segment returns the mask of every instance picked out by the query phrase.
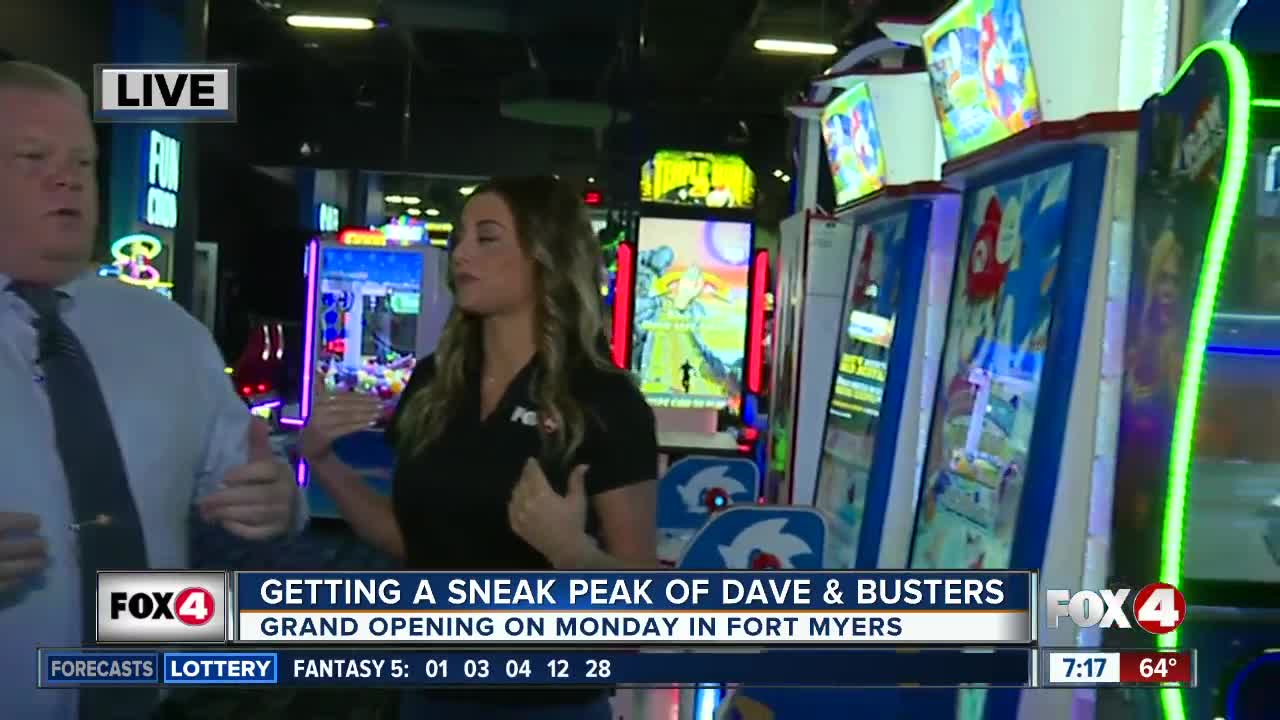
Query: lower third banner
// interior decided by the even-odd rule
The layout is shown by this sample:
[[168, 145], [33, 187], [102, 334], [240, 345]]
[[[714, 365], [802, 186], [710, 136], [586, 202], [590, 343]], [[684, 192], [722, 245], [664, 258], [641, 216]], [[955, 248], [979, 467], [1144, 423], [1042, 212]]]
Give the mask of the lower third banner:
[[880, 649], [651, 650], [630, 651], [601, 648], [557, 650], [410, 651], [339, 649], [211, 651], [40, 649], [40, 686], [51, 688], [112, 685], [176, 685], [421, 687], [426, 686], [684, 686], [732, 683], [785, 687], [893, 687], [903, 685], [943, 687], [977, 685], [1026, 688], [1032, 679], [1032, 651], [1021, 647], [990, 650], [914, 649], [907, 651]]

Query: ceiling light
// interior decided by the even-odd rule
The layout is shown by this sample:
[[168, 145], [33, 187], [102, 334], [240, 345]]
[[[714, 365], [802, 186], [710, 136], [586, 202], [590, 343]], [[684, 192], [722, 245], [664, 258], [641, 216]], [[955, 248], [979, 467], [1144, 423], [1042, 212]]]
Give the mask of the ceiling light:
[[441, 215], [440, 210], [434, 208], [430, 208], [425, 210], [425, 215], [434, 217]]
[[408, 205], [416, 205], [420, 204], [421, 200], [418, 196], [410, 196], [406, 195], [401, 197], [401, 203]]
[[773, 176], [776, 178], [781, 178], [783, 174], [784, 174], [782, 170], [776, 168], [773, 172]]
[[589, 184], [593, 184], [596, 182], [596, 178], [592, 177], [588, 177], [587, 179], [587, 183]]
[[783, 174], [780, 178], [781, 181], [785, 183], [789, 183], [791, 181], [791, 177], [787, 174]]
[[410, 208], [406, 210], [407, 214], [411, 216], [417, 216], [421, 214], [420, 210], [416, 208]]
[[388, 195], [384, 197], [384, 202], [393, 204], [397, 204], [402, 202], [402, 197], [398, 195]]
[[804, 55], [835, 55], [839, 50], [834, 44], [801, 41], [763, 38], [755, 40], [754, 49], [763, 52]]
[[477, 188], [474, 184], [470, 186], [466, 186], [460, 187], [458, 191], [460, 195], [464, 196], [468, 196], [475, 192]]
[[375, 25], [374, 21], [368, 18], [295, 14], [290, 16], [286, 20], [287, 24], [297, 28], [364, 31], [373, 29]]

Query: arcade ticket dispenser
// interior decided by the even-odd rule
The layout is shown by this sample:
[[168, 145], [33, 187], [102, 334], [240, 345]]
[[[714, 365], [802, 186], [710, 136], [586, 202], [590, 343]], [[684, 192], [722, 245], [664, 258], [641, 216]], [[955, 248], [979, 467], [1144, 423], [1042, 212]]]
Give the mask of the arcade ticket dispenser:
[[[307, 289], [304, 337], [305, 348], [301, 411], [305, 420], [316, 398], [326, 393], [353, 392], [375, 395], [385, 403], [380, 426], [342, 439], [333, 447], [340, 458], [358, 471], [377, 490], [389, 493], [394, 459], [383, 431], [418, 361], [433, 351], [451, 307], [451, 296], [447, 287], [447, 250], [424, 242], [392, 238], [382, 230], [346, 229], [334, 236], [323, 236], [311, 242], [307, 254]], [[319, 487], [309, 484], [306, 463], [299, 463], [298, 483], [307, 487], [313, 517], [338, 518], [337, 508]]]

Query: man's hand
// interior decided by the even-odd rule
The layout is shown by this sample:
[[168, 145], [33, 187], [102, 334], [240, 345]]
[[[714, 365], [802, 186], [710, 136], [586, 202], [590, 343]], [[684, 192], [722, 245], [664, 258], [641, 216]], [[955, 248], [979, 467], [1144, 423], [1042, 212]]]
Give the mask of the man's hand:
[[255, 418], [251, 422], [249, 430], [249, 462], [230, 471], [223, 480], [224, 488], [203, 498], [198, 505], [201, 516], [206, 522], [219, 524], [229, 532], [243, 539], [257, 541], [268, 540], [286, 533], [292, 525], [297, 489], [295, 478], [288, 465], [279, 461], [271, 450], [268, 429], [265, 423]]
[[26, 513], [0, 512], [0, 594], [17, 589], [23, 582], [44, 570], [48, 562], [48, 549], [46, 541], [37, 535], [41, 524], [38, 516]]

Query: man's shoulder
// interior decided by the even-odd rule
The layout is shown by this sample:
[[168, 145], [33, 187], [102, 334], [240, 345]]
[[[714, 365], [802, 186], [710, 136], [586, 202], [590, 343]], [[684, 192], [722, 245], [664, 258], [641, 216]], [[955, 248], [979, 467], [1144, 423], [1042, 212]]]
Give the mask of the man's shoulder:
[[158, 323], [169, 331], [194, 331], [202, 326], [176, 302], [144, 287], [127, 284], [109, 277], [89, 276], [77, 281], [75, 288], [75, 300], [78, 307], [89, 313], [118, 315], [120, 319], [127, 317], [134, 321], [144, 320], [150, 323]]

